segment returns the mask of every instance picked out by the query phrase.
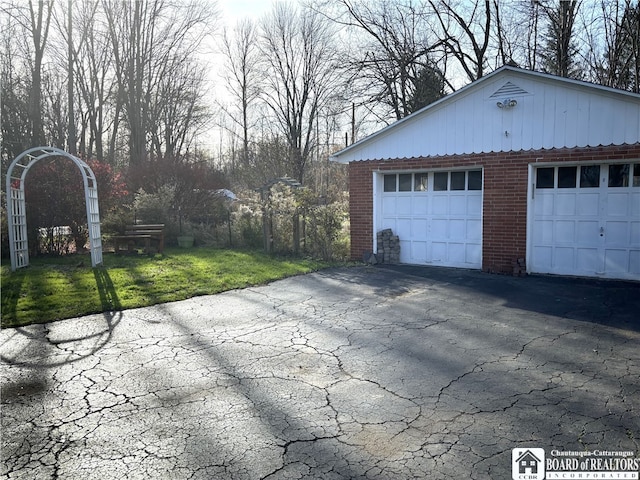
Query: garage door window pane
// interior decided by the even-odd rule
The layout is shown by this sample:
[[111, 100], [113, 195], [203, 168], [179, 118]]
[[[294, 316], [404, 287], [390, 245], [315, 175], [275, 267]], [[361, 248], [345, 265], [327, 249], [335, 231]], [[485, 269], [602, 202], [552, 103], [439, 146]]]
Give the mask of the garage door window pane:
[[468, 190], [482, 190], [482, 173], [481, 169], [476, 171], [468, 171]]
[[576, 183], [577, 167], [559, 167], [558, 172], [558, 188], [576, 188]]
[[633, 179], [633, 186], [636, 187], [640, 186], [640, 164], [636, 164], [632, 167], [634, 168]]
[[593, 188], [599, 186], [600, 170], [599, 164], [594, 166], [581, 166], [580, 183], [580, 188]]
[[384, 192], [395, 192], [396, 190], [396, 175], [394, 174], [392, 175], [384, 175]]
[[414, 191], [426, 191], [428, 187], [428, 174], [426, 173], [416, 173], [414, 176]]
[[434, 175], [434, 191], [443, 191], [448, 190], [448, 172], [436, 172]]
[[451, 190], [465, 190], [465, 172], [451, 172]]
[[629, 184], [629, 164], [617, 164], [615, 165], [609, 165], [609, 176], [608, 187], [627, 187]]
[[399, 191], [404, 192], [411, 191], [412, 185], [412, 174], [400, 174], [399, 177]]
[[542, 189], [545, 188], [554, 188], [554, 174], [555, 168], [538, 168], [536, 172], [536, 188]]

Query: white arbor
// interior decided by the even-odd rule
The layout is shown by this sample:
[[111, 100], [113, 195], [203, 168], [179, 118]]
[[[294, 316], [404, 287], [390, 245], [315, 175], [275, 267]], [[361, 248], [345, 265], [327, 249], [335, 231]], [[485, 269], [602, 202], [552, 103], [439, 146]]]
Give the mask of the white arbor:
[[95, 176], [90, 167], [82, 160], [60, 149], [52, 147], [34, 147], [20, 154], [11, 164], [8, 170], [6, 180], [7, 205], [9, 241], [12, 271], [29, 265], [25, 196], [25, 178], [30, 168], [40, 160], [50, 157], [62, 157], [67, 158], [74, 162], [81, 171], [84, 187], [91, 256], [93, 267], [102, 264], [102, 251], [97, 184]]

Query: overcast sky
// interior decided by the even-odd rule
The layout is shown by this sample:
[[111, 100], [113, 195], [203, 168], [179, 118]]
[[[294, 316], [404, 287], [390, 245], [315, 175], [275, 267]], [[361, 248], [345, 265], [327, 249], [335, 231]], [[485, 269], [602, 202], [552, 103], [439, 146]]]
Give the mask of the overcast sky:
[[222, 17], [221, 19], [223, 23], [229, 26], [233, 26], [237, 20], [248, 17], [255, 19], [259, 18], [264, 13], [269, 10], [274, 2], [273, 0], [218, 0], [217, 3]]

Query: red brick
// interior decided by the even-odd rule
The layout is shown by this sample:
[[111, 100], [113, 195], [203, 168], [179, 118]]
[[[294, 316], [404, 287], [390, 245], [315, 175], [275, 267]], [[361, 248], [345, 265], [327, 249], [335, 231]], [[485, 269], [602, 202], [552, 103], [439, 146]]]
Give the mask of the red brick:
[[373, 243], [372, 229], [373, 225], [372, 175], [374, 171], [433, 169], [461, 167], [484, 167], [483, 217], [483, 271], [511, 271], [514, 259], [525, 257], [526, 247], [526, 222], [528, 167], [530, 163], [558, 162], [607, 161], [618, 159], [640, 159], [640, 144], [591, 148], [542, 150], [535, 151], [422, 158], [352, 162], [349, 166], [351, 229], [351, 255], [353, 260], [362, 259], [362, 251], [371, 251]]

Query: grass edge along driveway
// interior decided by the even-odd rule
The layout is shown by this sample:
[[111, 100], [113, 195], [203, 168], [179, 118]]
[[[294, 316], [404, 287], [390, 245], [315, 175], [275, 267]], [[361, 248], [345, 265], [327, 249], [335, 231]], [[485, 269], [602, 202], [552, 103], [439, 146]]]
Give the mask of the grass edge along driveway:
[[261, 252], [210, 248], [185, 249], [167, 249], [163, 255], [147, 256], [142, 255], [130, 256], [104, 254], [102, 266], [92, 268], [89, 256], [82, 255], [50, 258], [32, 258], [28, 267], [12, 272], [8, 264], [2, 264], [1, 310], [3, 327], [13, 327], [53, 321], [107, 311], [116, 311], [187, 299], [196, 296], [213, 294], [228, 290], [266, 283], [289, 276], [306, 273], [330, 266], [325, 262], [307, 259], [271, 256]]

